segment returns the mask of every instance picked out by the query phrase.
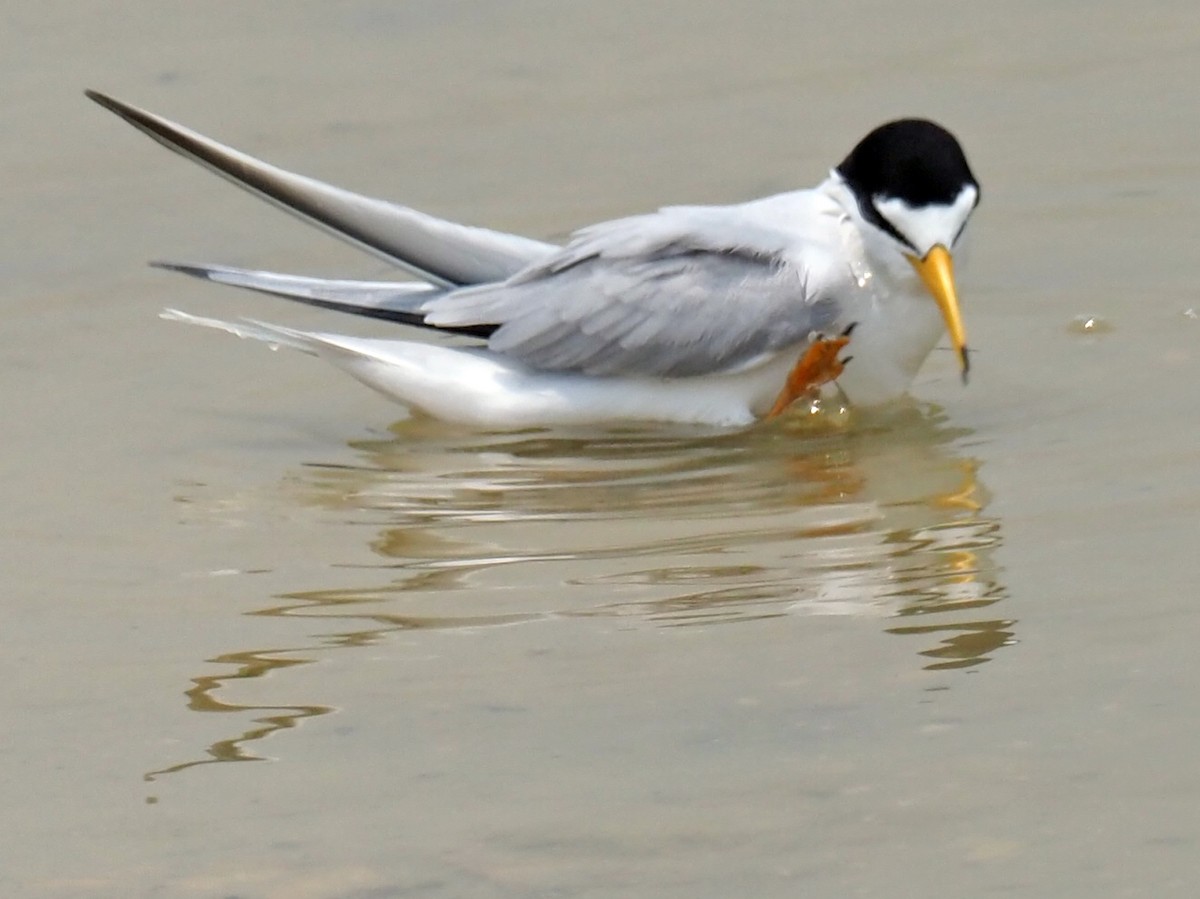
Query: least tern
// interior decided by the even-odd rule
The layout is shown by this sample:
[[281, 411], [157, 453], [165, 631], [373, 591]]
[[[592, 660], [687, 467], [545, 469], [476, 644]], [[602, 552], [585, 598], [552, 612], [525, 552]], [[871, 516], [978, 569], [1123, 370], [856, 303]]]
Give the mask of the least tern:
[[941, 126], [923, 119], [899, 119], [874, 128], [818, 186], [728, 206], [678, 206], [582, 228], [563, 246], [448, 221], [282, 170], [137, 107], [89, 90], [86, 95], [165, 146], [221, 175], [237, 185], [416, 276], [421, 282], [329, 280], [210, 265], [154, 263], [169, 269], [318, 306], [475, 339], [472, 347], [295, 330], [252, 320], [227, 322], [166, 310], [163, 317], [204, 325], [321, 356], [391, 398], [442, 419], [491, 428], [629, 420], [658, 420], [740, 426], [774, 415], [833, 379], [851, 403], [881, 404], [903, 394], [942, 334], [947, 331], [966, 381], [968, 354], [951, 259], [981, 193], [957, 139]]

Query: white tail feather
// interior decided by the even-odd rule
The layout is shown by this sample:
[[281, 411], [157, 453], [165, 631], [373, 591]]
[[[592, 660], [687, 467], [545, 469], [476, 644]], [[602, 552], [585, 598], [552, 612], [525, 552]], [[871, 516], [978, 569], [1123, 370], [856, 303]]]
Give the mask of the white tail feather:
[[265, 342], [273, 349], [286, 347], [313, 355], [319, 355], [316, 343], [311, 336], [303, 332], [253, 320], [245, 320], [233, 322], [192, 315], [175, 309], [167, 308], [160, 313], [160, 318], [170, 321], [174, 321], [221, 330], [239, 337]]

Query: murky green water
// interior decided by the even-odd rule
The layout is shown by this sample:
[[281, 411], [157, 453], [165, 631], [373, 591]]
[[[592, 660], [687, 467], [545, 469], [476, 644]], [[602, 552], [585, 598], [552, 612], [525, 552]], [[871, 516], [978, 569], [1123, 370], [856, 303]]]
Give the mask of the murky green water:
[[[9, 103], [0, 141], [5, 177], [0, 565], [6, 626], [0, 892], [14, 896], [374, 897], [379, 896], [1191, 896], [1196, 880], [1200, 811], [1195, 714], [1197, 471], [1192, 409], [1200, 368], [1190, 223], [1200, 205], [1200, 134], [1194, 126], [1200, 22], [1191, 6], [798, 4], [294, 3], [287, 12], [223, 2], [183, 11], [129, 2], [97, 6], [48, 3], [9, 13], [1, 39]], [[87, 85], [139, 103], [283, 165], [464, 220], [553, 238], [587, 222], [675, 202], [727, 201], [818, 181], [864, 131], [889, 115], [927, 113], [960, 133], [985, 190], [962, 283], [976, 366], [964, 390], [949, 353], [934, 353], [908, 402], [883, 415], [802, 415], [738, 434], [675, 428], [478, 434], [412, 418], [316, 361], [157, 321], [160, 306], [326, 327], [354, 323], [146, 270], [145, 259], [167, 257], [373, 277], [383, 269], [178, 161], [81, 98]]]

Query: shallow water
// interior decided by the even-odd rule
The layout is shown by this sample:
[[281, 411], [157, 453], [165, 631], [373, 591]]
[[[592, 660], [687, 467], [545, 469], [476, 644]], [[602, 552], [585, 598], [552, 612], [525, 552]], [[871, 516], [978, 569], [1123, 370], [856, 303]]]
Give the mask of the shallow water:
[[[1200, 134], [1194, 126], [1200, 33], [1190, 4], [1008, 5], [988, 12], [951, 4], [736, 5], [296, 2], [286, 18], [231, 2], [166, 13], [154, 3], [41, 4], [10, 13], [0, 40], [10, 102], [0, 141], [6, 179], [0, 478], [6, 631], [0, 892], [15, 896], [586, 896], [1192, 895], [1200, 833], [1194, 581], [1199, 486], [1192, 421], [1200, 334], [1188, 225], [1200, 204]], [[98, 87], [302, 172], [465, 220], [552, 238], [588, 222], [675, 202], [727, 201], [817, 181], [861, 133], [886, 116], [916, 112], [942, 119], [962, 136], [985, 191], [961, 285], [976, 366], [963, 389], [948, 351], [933, 354], [907, 403], [875, 416], [830, 408], [735, 434], [673, 427], [479, 434], [414, 418], [311, 359], [157, 321], [161, 306], [333, 328], [330, 316], [146, 270], [145, 259], [166, 257], [375, 278], [385, 270], [172, 157], [80, 96]]]

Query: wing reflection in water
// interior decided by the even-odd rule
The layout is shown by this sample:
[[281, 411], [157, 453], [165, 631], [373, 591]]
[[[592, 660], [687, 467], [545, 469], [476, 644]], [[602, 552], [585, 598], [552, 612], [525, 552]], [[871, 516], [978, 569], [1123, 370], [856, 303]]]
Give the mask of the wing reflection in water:
[[977, 463], [956, 448], [970, 435], [947, 425], [935, 408], [911, 406], [881, 417], [797, 416], [775, 425], [735, 434], [653, 430], [468, 434], [428, 420], [403, 420], [381, 439], [352, 443], [362, 461], [353, 466], [309, 465], [291, 483], [294, 502], [319, 506], [336, 516], [335, 526], [367, 526], [374, 562], [327, 560], [353, 580], [374, 585], [293, 593], [253, 614], [323, 619], [311, 648], [231, 652], [212, 660], [236, 666], [232, 674], [196, 678], [189, 705], [198, 711], [269, 711], [242, 735], [210, 746], [206, 758], [154, 772], [149, 777], [211, 762], [254, 759], [247, 745], [331, 709], [314, 705], [262, 707], [219, 702], [214, 694], [223, 684], [305, 662], [333, 648], [366, 646], [397, 630], [505, 627], [538, 620], [601, 619], [629, 627], [703, 626], [774, 617], [823, 614], [877, 617], [888, 633], [913, 638], [928, 670], [977, 666], [1013, 639], [1014, 621], [996, 617], [992, 606], [1005, 595], [992, 556], [1001, 539], [999, 521], [986, 515], [989, 496], [977, 477]]

